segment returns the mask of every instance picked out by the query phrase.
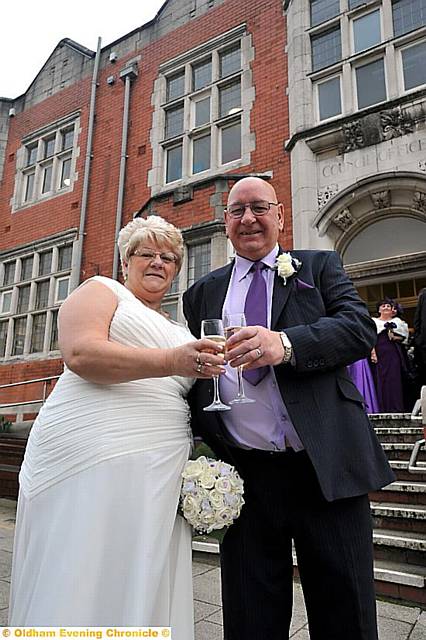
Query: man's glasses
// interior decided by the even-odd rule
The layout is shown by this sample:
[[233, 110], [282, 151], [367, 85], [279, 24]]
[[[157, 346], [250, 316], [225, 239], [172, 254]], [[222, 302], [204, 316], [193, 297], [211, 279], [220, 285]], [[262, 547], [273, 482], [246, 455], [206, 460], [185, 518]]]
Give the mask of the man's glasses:
[[243, 204], [244, 203], [238, 203], [228, 206], [225, 210], [230, 217], [237, 219], [242, 218], [244, 214], [247, 207], [249, 207], [251, 211], [256, 217], [264, 215], [268, 213], [272, 205], [277, 206], [279, 203], [275, 203], [266, 201], [256, 201]]
[[163, 263], [168, 264], [176, 263], [178, 259], [174, 253], [170, 252], [158, 252], [146, 249], [141, 249], [139, 250], [135, 250], [132, 255], [135, 255], [147, 261], [153, 261], [158, 255]]

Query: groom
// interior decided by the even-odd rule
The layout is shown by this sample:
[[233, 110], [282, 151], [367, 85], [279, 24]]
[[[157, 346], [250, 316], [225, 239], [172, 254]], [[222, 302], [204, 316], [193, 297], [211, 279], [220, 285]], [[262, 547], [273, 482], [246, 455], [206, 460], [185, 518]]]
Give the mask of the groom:
[[294, 251], [289, 256], [277, 245], [285, 211], [272, 186], [261, 178], [247, 177], [236, 183], [230, 191], [225, 216], [227, 234], [237, 253], [235, 261], [197, 281], [184, 295], [184, 309], [191, 332], [199, 337], [201, 321], [206, 318], [221, 318], [226, 313], [245, 311], [248, 325], [230, 338], [227, 356], [231, 366], [221, 380], [221, 398], [228, 403], [236, 394], [236, 366], [244, 364], [246, 394], [256, 403], [232, 405], [232, 411], [207, 413], [202, 410], [212, 399], [212, 382], [200, 379], [193, 388], [191, 400], [194, 430], [223, 458], [235, 464], [245, 482], [245, 502], [240, 518], [229, 528], [221, 548], [222, 585], [225, 640], [282, 640], [288, 636], [292, 610], [293, 543], [308, 615], [311, 640], [375, 640], [377, 636], [372, 551], [372, 524], [367, 494], [391, 482], [394, 477], [363, 408], [363, 400], [346, 372], [346, 365], [369, 355], [376, 339], [375, 327], [334, 251]]

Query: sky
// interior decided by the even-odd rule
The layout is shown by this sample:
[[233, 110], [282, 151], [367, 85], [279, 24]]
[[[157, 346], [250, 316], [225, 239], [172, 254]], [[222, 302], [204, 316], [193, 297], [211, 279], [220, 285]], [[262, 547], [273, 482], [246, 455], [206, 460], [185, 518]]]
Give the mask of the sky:
[[60, 40], [67, 37], [96, 52], [98, 37], [102, 38], [101, 47], [105, 46], [152, 19], [164, 3], [164, 0], [102, 0], [71, 0], [67, 3], [56, 0], [5, 0], [2, 6], [2, 15], [0, 23], [0, 97], [15, 98], [25, 92]]

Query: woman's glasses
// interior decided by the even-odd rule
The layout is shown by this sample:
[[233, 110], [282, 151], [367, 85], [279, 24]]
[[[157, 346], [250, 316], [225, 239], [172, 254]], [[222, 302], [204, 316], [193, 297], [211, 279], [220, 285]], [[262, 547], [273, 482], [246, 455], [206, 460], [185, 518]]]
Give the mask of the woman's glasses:
[[176, 263], [178, 259], [174, 253], [170, 252], [157, 252], [152, 250], [144, 249], [140, 249], [134, 251], [132, 255], [135, 255], [147, 261], [152, 261], [158, 256], [163, 263], [168, 264]]

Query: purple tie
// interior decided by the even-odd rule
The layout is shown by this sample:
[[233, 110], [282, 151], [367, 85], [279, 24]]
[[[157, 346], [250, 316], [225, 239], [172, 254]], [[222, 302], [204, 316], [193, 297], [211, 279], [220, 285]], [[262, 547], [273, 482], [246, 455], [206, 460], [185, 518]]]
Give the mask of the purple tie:
[[[244, 312], [245, 312], [246, 322], [248, 326], [258, 325], [267, 327], [267, 293], [266, 282], [262, 274], [262, 270], [268, 268], [260, 261], [254, 262], [250, 270], [254, 274], [247, 293]], [[243, 371], [243, 377], [254, 386], [258, 384], [267, 374], [269, 370], [269, 366], [265, 366], [249, 371]]]

